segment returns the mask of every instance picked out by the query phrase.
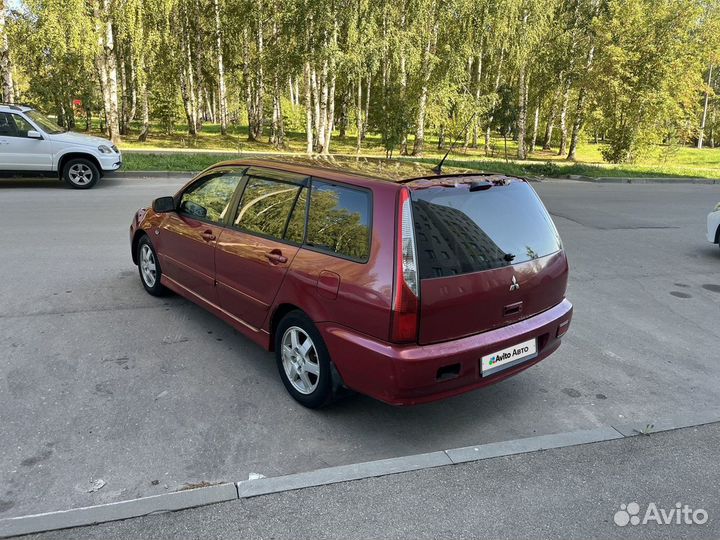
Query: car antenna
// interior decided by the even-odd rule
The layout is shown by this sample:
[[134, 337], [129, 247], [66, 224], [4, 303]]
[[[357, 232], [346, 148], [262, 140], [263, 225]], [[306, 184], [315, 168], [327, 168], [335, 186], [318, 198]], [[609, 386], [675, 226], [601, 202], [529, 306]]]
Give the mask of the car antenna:
[[459, 139], [460, 135], [465, 132], [468, 128], [470, 124], [477, 114], [477, 111], [472, 114], [470, 118], [467, 122], [464, 127], [456, 136], [448, 150], [443, 157], [436, 167], [431, 170], [437, 175], [441, 175], [442, 171], [443, 165], [450, 152], [454, 149], [455, 145]]

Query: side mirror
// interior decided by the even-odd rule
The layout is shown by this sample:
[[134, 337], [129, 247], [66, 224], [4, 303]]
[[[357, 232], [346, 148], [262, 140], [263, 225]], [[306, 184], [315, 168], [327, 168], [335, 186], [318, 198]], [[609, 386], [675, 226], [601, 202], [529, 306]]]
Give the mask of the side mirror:
[[174, 212], [176, 209], [175, 201], [173, 197], [169, 196], [157, 198], [153, 201], [152, 206], [153, 210], [157, 213], [165, 213]]
[[35, 130], [28, 130], [27, 135], [28, 138], [42, 140], [43, 138], [40, 132], [39, 132]]

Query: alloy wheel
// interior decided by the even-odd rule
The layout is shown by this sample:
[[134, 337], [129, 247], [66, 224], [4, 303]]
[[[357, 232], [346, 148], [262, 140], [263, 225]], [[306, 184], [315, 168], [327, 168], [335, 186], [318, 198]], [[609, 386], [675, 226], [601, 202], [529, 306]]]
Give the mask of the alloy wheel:
[[154, 253], [148, 244], [143, 244], [141, 249], [140, 262], [140, 267], [143, 280], [147, 286], [151, 288], [155, 285], [157, 278], [157, 268]]
[[81, 186], [89, 184], [93, 178], [93, 173], [91, 169], [88, 165], [81, 163], [76, 163], [69, 168], [68, 175], [70, 180], [73, 184]]
[[297, 391], [305, 395], [311, 394], [317, 387], [319, 382], [320, 366], [317, 350], [311, 338], [301, 327], [291, 326], [285, 332], [281, 341], [282, 347], [281, 356], [285, 373], [290, 383]]

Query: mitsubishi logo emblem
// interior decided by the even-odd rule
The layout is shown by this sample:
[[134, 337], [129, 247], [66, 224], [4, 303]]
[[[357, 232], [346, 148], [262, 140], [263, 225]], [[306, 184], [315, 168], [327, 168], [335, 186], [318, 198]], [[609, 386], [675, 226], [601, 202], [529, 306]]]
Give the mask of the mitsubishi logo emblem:
[[515, 276], [512, 277], [512, 282], [509, 289], [511, 292], [514, 291], [518, 290], [520, 288], [520, 284], [517, 281]]

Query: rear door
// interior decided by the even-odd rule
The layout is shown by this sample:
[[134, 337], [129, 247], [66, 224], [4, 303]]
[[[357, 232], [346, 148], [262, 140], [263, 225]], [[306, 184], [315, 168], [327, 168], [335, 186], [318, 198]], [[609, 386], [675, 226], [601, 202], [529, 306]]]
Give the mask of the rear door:
[[557, 231], [548, 213], [530, 185], [520, 180], [482, 182], [482, 178], [462, 178], [458, 181], [448, 177], [441, 183], [411, 185], [413, 216], [415, 227], [420, 284], [420, 315], [419, 342], [423, 344], [453, 339], [505, 326], [546, 310], [562, 301], [566, 289], [567, 263]]
[[158, 242], [160, 247], [158, 251], [163, 273], [196, 295], [209, 302], [218, 304], [215, 286], [215, 259], [214, 252], [216, 243], [221, 234], [234, 194], [242, 179], [242, 170], [219, 169], [201, 177], [187, 188], [179, 197], [177, 213], [167, 213], [162, 224]]
[[50, 171], [52, 167], [52, 143], [45, 137], [40, 139], [27, 137], [29, 131], [36, 129], [24, 118], [18, 114], [0, 112], [0, 168], [5, 170], [22, 171]]
[[255, 329], [261, 327], [278, 292], [289, 267], [303, 241], [306, 216], [307, 178], [299, 175], [255, 167], [247, 171], [243, 192], [228, 228], [224, 230], [218, 241], [216, 252], [216, 277], [220, 306]]

